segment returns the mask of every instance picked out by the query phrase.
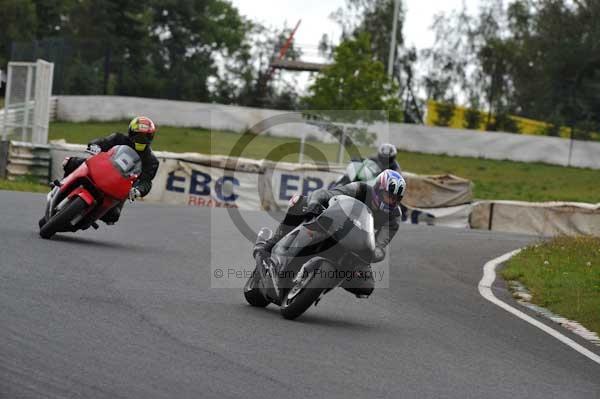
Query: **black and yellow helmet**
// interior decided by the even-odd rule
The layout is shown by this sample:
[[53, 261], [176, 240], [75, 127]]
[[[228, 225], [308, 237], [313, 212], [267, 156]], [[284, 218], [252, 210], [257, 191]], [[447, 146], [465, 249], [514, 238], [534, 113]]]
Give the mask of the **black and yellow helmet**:
[[129, 125], [128, 130], [128, 134], [130, 138], [135, 144], [135, 149], [138, 151], [144, 151], [148, 145], [152, 143], [156, 132], [156, 128], [154, 123], [149, 117], [139, 116], [132, 119]]

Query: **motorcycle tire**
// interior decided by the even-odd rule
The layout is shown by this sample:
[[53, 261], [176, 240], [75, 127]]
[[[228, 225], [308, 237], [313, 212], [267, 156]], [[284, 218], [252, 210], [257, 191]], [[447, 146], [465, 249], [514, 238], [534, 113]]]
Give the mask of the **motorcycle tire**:
[[85, 201], [79, 197], [74, 197], [57, 213], [50, 218], [40, 229], [39, 235], [45, 239], [50, 239], [55, 234], [60, 231], [88, 206]]
[[285, 294], [280, 310], [281, 315], [286, 319], [291, 320], [295, 319], [304, 313], [310, 306], [314, 304], [324, 291], [334, 288], [338, 283], [340, 279], [330, 278], [326, 276], [335, 274], [336, 269], [330, 264], [326, 262], [322, 262], [319, 268], [319, 273], [313, 272], [311, 279], [301, 291], [294, 296], [290, 301], [288, 297], [291, 290]]

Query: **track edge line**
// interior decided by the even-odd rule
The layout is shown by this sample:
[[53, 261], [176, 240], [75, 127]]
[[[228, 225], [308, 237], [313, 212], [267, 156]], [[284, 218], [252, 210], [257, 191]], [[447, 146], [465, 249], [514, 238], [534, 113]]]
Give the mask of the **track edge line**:
[[522, 249], [517, 249], [487, 262], [483, 268], [483, 276], [478, 285], [478, 290], [482, 297], [524, 321], [536, 327], [580, 353], [596, 363], [600, 365], [600, 356], [586, 348], [554, 329], [539, 321], [523, 312], [504, 302], [499, 299], [493, 294], [492, 287], [496, 279], [496, 268], [521, 252]]

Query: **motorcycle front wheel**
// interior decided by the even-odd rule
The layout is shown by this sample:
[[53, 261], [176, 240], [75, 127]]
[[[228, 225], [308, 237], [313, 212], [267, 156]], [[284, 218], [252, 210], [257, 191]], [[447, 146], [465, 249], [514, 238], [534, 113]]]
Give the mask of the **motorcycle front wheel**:
[[45, 239], [50, 239], [55, 234], [60, 231], [63, 231], [68, 224], [77, 216], [86, 209], [87, 205], [83, 199], [77, 196], [72, 199], [58, 212], [49, 219], [40, 229], [39, 235]]
[[325, 291], [334, 288], [339, 282], [339, 278], [335, 278], [336, 272], [335, 267], [327, 262], [322, 262], [317, 270], [301, 278], [284, 297], [282, 303], [280, 310], [281, 315], [286, 319], [293, 320], [303, 314], [321, 295]]

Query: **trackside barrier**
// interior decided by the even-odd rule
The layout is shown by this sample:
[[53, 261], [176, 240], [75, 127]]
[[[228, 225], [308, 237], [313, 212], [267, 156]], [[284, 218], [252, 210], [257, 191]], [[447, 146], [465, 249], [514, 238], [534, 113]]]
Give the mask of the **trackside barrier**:
[[[20, 117], [19, 114], [23, 112], [23, 110], [7, 110], [3, 107], [0, 111], [0, 130], [3, 128], [5, 121], [11, 125], [15, 124]], [[57, 114], [57, 107], [58, 101], [57, 97], [51, 97], [49, 105], [49, 121], [51, 122], [56, 120]], [[31, 102], [29, 108], [33, 109], [35, 103]], [[8, 113], [7, 114], [5, 119], [4, 113]]]
[[[213, 155], [186, 153], [156, 152], [160, 165], [151, 193], [144, 200], [149, 201], [203, 207], [239, 208], [249, 210], [285, 210], [290, 199], [295, 193], [307, 195], [320, 188], [329, 188], [345, 170], [345, 165], [320, 166], [312, 164], [288, 163]], [[404, 173], [408, 186], [407, 195], [404, 201], [404, 220], [408, 223], [442, 224], [457, 227], [468, 227], [469, 204], [472, 200], [472, 184], [467, 180], [451, 175], [437, 176], [421, 176], [410, 173]], [[62, 160], [67, 156], [85, 156], [85, 146], [56, 142], [52, 144], [52, 178], [59, 178], [63, 175]]]
[[448, 174], [444, 175], [418, 175], [408, 172], [402, 172], [407, 182], [407, 191], [402, 203], [410, 207], [417, 208], [446, 208], [469, 204], [473, 201], [473, 183], [466, 179], [456, 176]]
[[600, 235], [600, 204], [594, 204], [563, 202], [534, 203], [515, 201], [482, 201], [474, 204], [470, 217], [470, 226], [475, 229], [479, 229], [514, 233], [518, 233], [543, 236], [570, 235]]
[[[0, 129], [4, 130], [4, 124], [11, 125], [15, 125], [18, 120], [23, 117], [19, 114], [23, 114], [24, 110], [7, 110], [4, 108], [0, 110]], [[30, 102], [29, 107], [22, 107], [25, 109], [33, 109], [33, 102]]]
[[7, 168], [9, 150], [10, 142], [8, 141], [0, 141], [0, 178], [6, 178], [6, 166]]
[[57, 109], [58, 101], [57, 97], [54, 96], [50, 98], [49, 111], [49, 121], [52, 122], [56, 120], [57, 113]]
[[[145, 201], [214, 208], [236, 208], [250, 210], [283, 210], [294, 193], [309, 194], [318, 188], [329, 187], [344, 170], [343, 165], [334, 165], [326, 170], [317, 166], [288, 163], [274, 163], [269, 161], [188, 153], [157, 152], [160, 165], [151, 193], [146, 197]], [[403, 208], [403, 219], [406, 223], [480, 229], [540, 235], [571, 234], [600, 234], [600, 205], [573, 203], [533, 203], [509, 201], [484, 201], [472, 203], [471, 182], [454, 176], [422, 176], [406, 173], [408, 189]], [[52, 178], [62, 177], [62, 161], [65, 156], [84, 156], [85, 146], [62, 143], [52, 143], [50, 151], [52, 155]]]
[[41, 183], [47, 183], [50, 175], [51, 162], [50, 145], [35, 145], [27, 142], [7, 141], [0, 146], [0, 177], [15, 180], [21, 177], [33, 177]]

